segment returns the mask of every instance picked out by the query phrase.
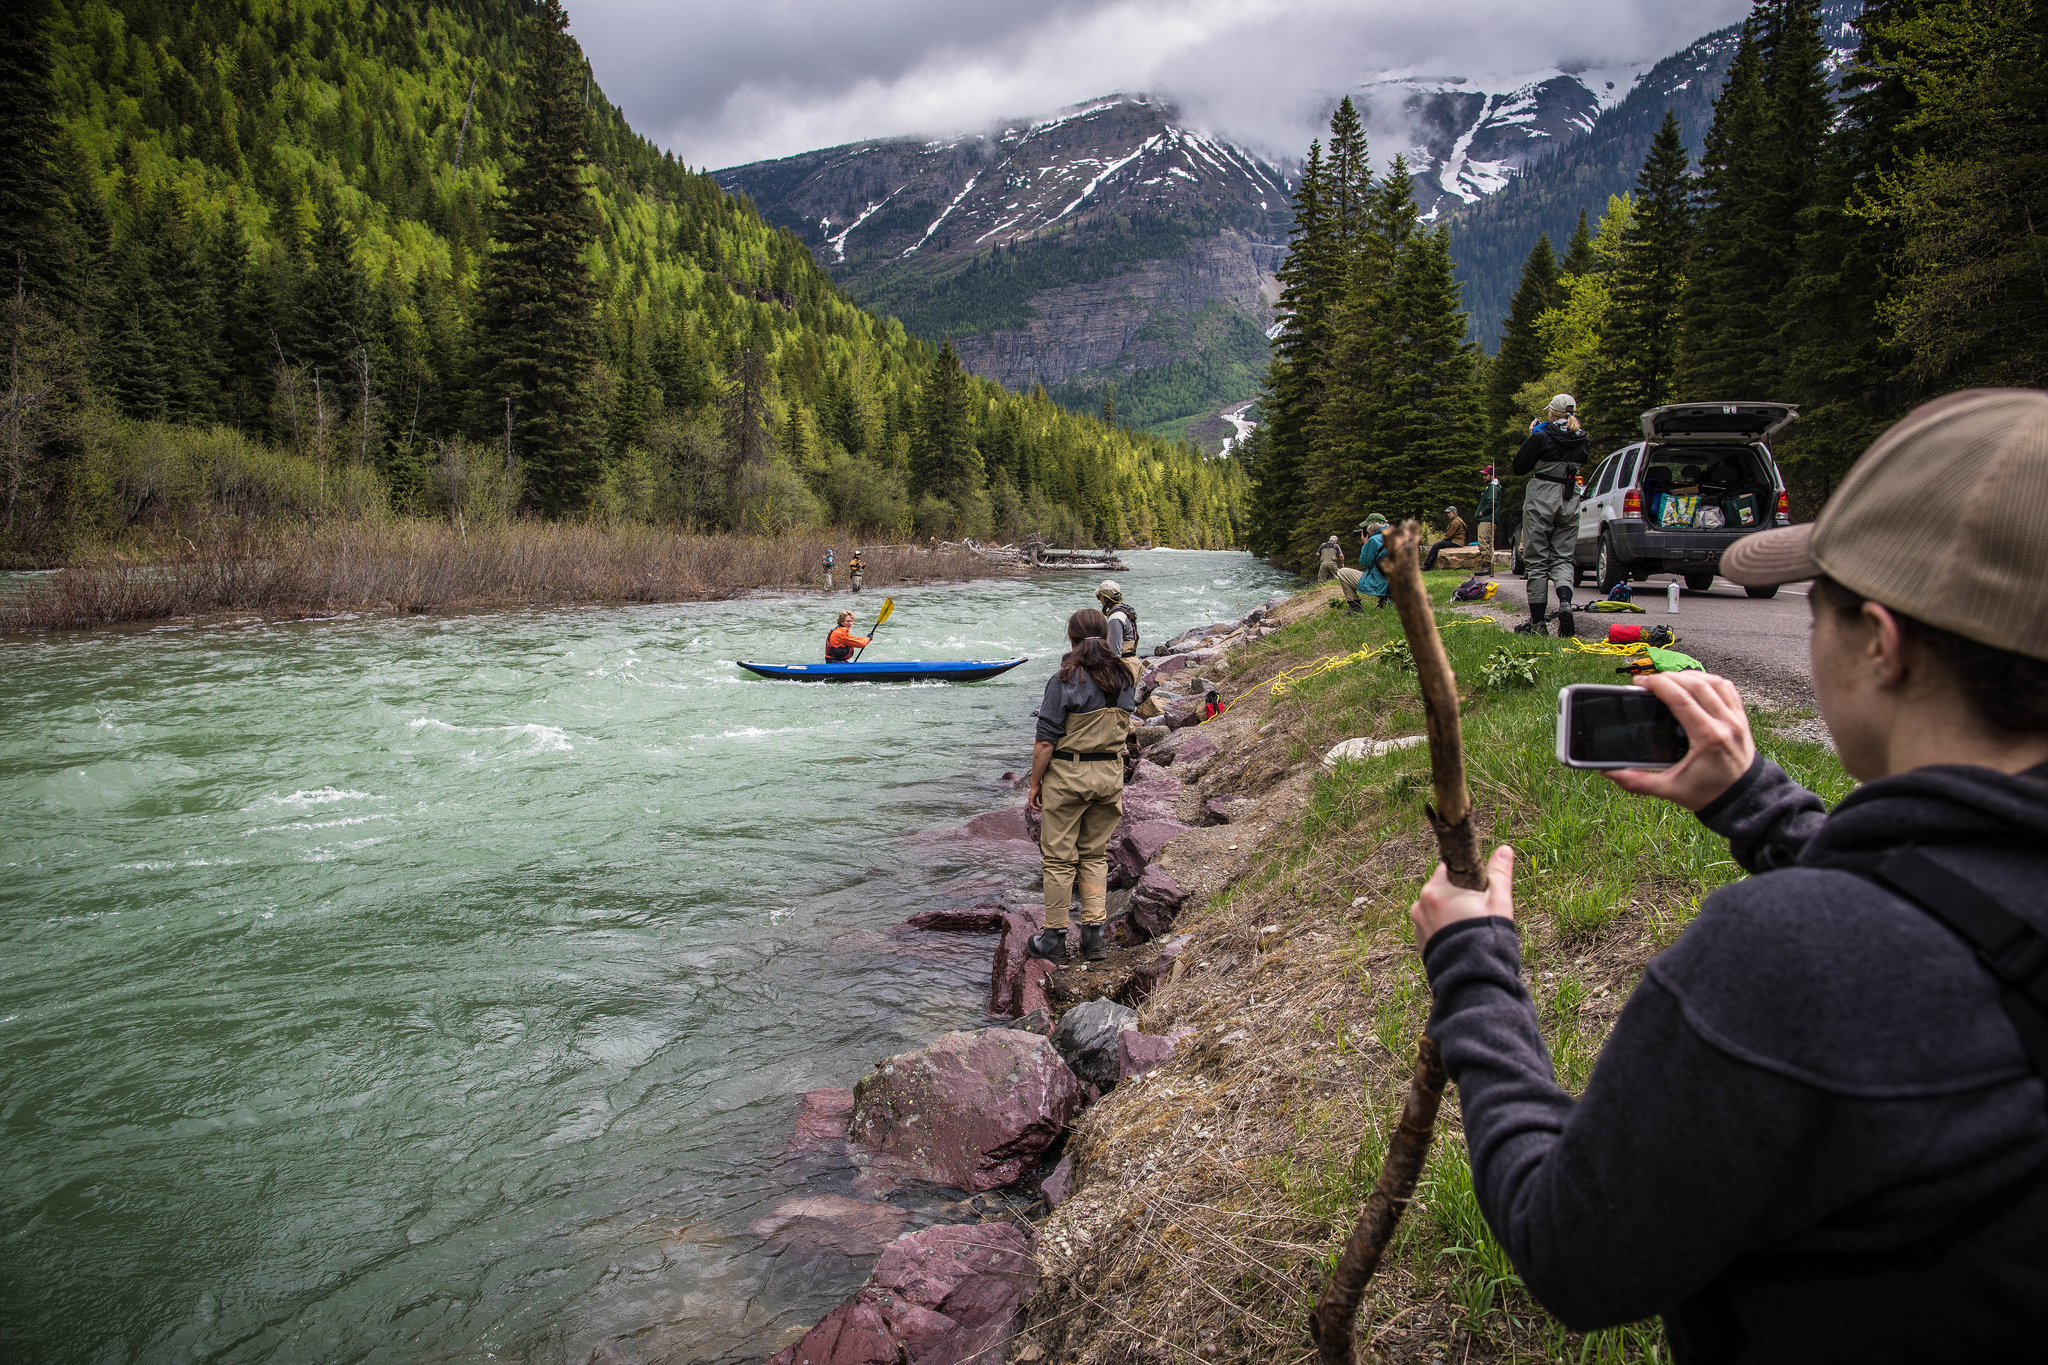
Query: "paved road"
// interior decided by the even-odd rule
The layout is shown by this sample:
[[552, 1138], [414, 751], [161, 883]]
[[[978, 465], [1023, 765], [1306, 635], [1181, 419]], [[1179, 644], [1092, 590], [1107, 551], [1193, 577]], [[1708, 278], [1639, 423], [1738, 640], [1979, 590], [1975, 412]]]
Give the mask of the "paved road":
[[[1741, 587], [1717, 577], [1708, 593], [1696, 593], [1681, 587], [1680, 612], [1667, 615], [1666, 588], [1675, 578], [1659, 574], [1634, 586], [1634, 601], [1646, 610], [1642, 616], [1629, 613], [1607, 616], [1579, 612], [1581, 632], [1598, 639], [1608, 623], [1618, 620], [1672, 626], [1681, 638], [1677, 648], [1697, 658], [1711, 670], [1732, 678], [1750, 699], [1777, 709], [1811, 712], [1814, 708], [1809, 659], [1809, 583], [1788, 584], [1771, 600], [1750, 599]], [[1509, 608], [1494, 614], [1515, 624], [1526, 619], [1525, 581], [1502, 572], [1496, 605]], [[1575, 594], [1582, 603], [1596, 592], [1589, 583]]]

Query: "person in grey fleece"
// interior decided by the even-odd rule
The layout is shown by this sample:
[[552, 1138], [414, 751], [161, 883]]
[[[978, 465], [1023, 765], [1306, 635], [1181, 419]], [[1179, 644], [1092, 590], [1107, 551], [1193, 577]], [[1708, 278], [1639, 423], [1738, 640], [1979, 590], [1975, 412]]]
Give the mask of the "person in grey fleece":
[[[1753, 876], [1715, 890], [1677, 942], [1650, 962], [1576, 1100], [1556, 1084], [1523, 972], [1511, 886], [1513, 850], [1495, 851], [1488, 893], [1451, 888], [1441, 866], [1411, 911], [1435, 1001], [1428, 1029], [1458, 1090], [1478, 1204], [1534, 1296], [1569, 1326], [1585, 1331], [1662, 1315], [1678, 1362], [1999, 1361], [2032, 1358], [2048, 1330], [2048, 1048], [2029, 1051], [2036, 1014], [1941, 917], [1975, 890], [2025, 926], [2003, 966], [2048, 986], [2048, 548], [2041, 501], [2007, 497], [1999, 483], [2048, 487], [2048, 394], [2005, 390], [1949, 396], [1910, 415], [1867, 452], [1815, 524], [1747, 537], [1723, 557], [1723, 574], [1744, 585], [1813, 580], [1813, 675], [1818, 703], [1847, 771], [1864, 782], [1832, 811], [1756, 751], [1740, 695], [1729, 681], [1698, 672], [1639, 679], [1672, 709], [1690, 738], [1689, 755], [1670, 770], [1615, 773], [1619, 786], [1690, 807]], [[1961, 884], [1930, 910], [1868, 874], [1908, 846]], [[1954, 520], [1927, 506], [1931, 487], [1973, 518], [1973, 554], [1956, 556]]]

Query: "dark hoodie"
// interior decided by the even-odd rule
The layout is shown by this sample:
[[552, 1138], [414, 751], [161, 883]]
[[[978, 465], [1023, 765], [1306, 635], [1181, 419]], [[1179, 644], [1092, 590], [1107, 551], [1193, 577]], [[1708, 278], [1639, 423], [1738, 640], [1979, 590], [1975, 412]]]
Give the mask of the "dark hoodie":
[[[2000, 1002], [1999, 985], [1962, 941], [1916, 905], [1849, 871], [1910, 842], [2048, 934], [2048, 765], [2016, 777], [1973, 766], [1932, 766], [1866, 784], [1826, 814], [1819, 799], [1763, 759], [1701, 816], [1755, 876], [1715, 891], [1677, 943], [1654, 959], [1623, 1011], [1578, 1101], [1557, 1087], [1523, 980], [1515, 926], [1499, 917], [1453, 923], [1432, 938], [1424, 958], [1437, 1003], [1430, 1027], [1459, 1091], [1479, 1205], [1536, 1298], [1566, 1323], [1583, 1331], [1663, 1314], [1679, 1361], [1999, 1361], [2031, 1356], [2048, 1313], [2048, 1096]], [[1850, 1265], [1841, 1252], [1878, 1258]]]

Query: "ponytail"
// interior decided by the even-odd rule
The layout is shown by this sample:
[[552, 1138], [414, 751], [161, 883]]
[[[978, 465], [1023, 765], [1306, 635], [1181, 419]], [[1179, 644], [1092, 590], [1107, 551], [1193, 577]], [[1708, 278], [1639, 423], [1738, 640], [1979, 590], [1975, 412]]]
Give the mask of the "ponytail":
[[1074, 613], [1069, 619], [1067, 633], [1073, 647], [1062, 659], [1058, 677], [1064, 683], [1073, 681], [1077, 672], [1084, 672], [1095, 681], [1111, 705], [1131, 683], [1131, 677], [1124, 665], [1110, 649], [1107, 642], [1108, 622], [1101, 610], [1084, 609]]

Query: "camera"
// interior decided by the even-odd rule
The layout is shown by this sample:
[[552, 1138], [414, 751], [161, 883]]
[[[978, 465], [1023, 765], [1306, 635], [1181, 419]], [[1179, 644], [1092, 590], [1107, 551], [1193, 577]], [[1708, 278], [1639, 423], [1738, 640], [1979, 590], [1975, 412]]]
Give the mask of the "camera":
[[1689, 750], [1689, 737], [1668, 706], [1652, 694], [1638, 687], [1574, 683], [1560, 690], [1556, 751], [1558, 760], [1569, 767], [1589, 769], [1664, 769], [1679, 763]]

